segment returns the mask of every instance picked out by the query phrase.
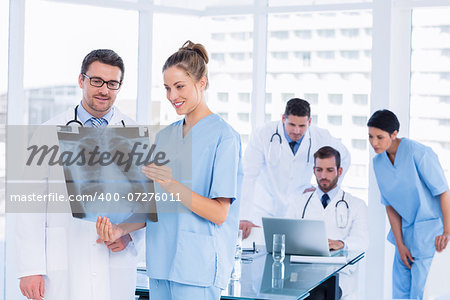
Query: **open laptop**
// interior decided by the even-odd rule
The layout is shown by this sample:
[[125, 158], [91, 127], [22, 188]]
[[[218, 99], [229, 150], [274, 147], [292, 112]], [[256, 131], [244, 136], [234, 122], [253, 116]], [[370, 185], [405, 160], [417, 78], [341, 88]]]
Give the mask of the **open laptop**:
[[272, 253], [273, 234], [285, 234], [285, 254], [320, 256], [330, 256], [331, 254], [328, 245], [328, 241], [326, 231], [325, 222], [321, 220], [293, 219], [264, 217], [262, 219], [265, 241], [267, 252]]

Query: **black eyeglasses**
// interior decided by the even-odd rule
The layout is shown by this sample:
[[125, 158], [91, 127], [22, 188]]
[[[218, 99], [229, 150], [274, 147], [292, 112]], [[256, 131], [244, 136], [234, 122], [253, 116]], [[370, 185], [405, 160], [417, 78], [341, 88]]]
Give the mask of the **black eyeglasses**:
[[103, 80], [103, 79], [96, 77], [90, 77], [83, 73], [82, 75], [87, 78], [89, 79], [91, 87], [92, 86], [97, 87], [101, 87], [106, 83], [108, 89], [113, 90], [117, 90], [120, 88], [121, 84], [122, 83], [114, 80], [106, 81]]

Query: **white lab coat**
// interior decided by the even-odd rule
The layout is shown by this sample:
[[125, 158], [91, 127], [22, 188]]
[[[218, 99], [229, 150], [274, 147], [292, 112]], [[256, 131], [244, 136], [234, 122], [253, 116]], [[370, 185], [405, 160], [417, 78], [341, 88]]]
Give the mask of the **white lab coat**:
[[[358, 250], [367, 251], [369, 239], [368, 237], [367, 214], [367, 207], [364, 201], [346, 192], [344, 198], [349, 207], [349, 216], [345, 228], [338, 228], [337, 218], [345, 215], [346, 207], [344, 203], [340, 201], [338, 208], [335, 207], [338, 202], [343, 196], [343, 192], [340, 188], [335, 197], [329, 203], [325, 210], [316, 192], [309, 192], [302, 194], [294, 194], [290, 196], [292, 204], [284, 217], [301, 219], [306, 204], [310, 196], [312, 196], [305, 210], [304, 218], [309, 219], [324, 220], [326, 225], [327, 235], [328, 239], [344, 241], [345, 249], [350, 251], [354, 251]], [[358, 263], [352, 266], [348, 266], [340, 272], [339, 282], [343, 293], [342, 300], [357, 299], [358, 269]], [[342, 226], [346, 223], [339, 223]]]
[[[344, 145], [338, 140], [332, 137], [328, 131], [312, 125], [305, 134], [295, 157], [284, 135], [283, 124], [280, 120], [279, 122], [270, 122], [254, 132], [251, 137], [244, 156], [243, 165], [244, 176], [242, 188], [241, 215], [240, 220], [248, 220], [257, 225], [262, 226], [262, 217], [280, 217], [284, 216], [289, 205], [289, 195], [302, 193], [306, 187], [311, 187], [311, 179], [313, 172], [314, 161], [313, 154], [323, 146], [331, 146], [340, 152], [341, 162], [344, 172], [350, 167], [350, 154]], [[279, 158], [271, 161], [269, 159], [269, 152], [270, 144], [272, 144], [271, 152], [278, 153]], [[278, 137], [274, 136], [272, 142], [270, 141], [277, 128], [282, 141], [281, 146]]]
[[[65, 202], [66, 208], [53, 208], [59, 210], [63, 209], [67, 213], [27, 213], [17, 214], [17, 225], [16, 242], [18, 278], [33, 275], [44, 275], [45, 283], [45, 300], [112, 300], [134, 300], [136, 281], [136, 267], [139, 251], [144, 250], [144, 232], [140, 230], [132, 235], [132, 240], [124, 251], [116, 253], [112, 252], [103, 244], [96, 244], [97, 235], [95, 223], [73, 218], [70, 212], [69, 204]], [[67, 191], [64, 183], [56, 183], [51, 180], [60, 180], [64, 178], [62, 167], [57, 165], [49, 168], [44, 172], [49, 180], [48, 184], [42, 184], [43, 193], [55, 192], [67, 196]], [[47, 125], [64, 125], [74, 118], [74, 109], [71, 109], [45, 123]], [[136, 123], [116, 109], [109, 125], [122, 126], [122, 119], [127, 127]], [[55, 131], [53, 136], [46, 135], [45, 139], [52, 141], [53, 145], [57, 144]], [[53, 203], [49, 203], [45, 211], [51, 211]]]

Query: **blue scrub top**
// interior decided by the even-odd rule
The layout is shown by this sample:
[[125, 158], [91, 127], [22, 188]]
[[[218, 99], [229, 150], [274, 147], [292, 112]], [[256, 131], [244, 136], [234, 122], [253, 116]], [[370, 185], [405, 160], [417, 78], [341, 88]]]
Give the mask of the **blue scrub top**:
[[[240, 136], [235, 130], [216, 114], [212, 114], [202, 119], [183, 137], [183, 120], [174, 123], [162, 130], [158, 135], [155, 142], [157, 151], [165, 151], [174, 178], [202, 196], [209, 198], [216, 198], [220, 197], [231, 198], [232, 202], [227, 219], [223, 224], [219, 226], [197, 215], [189, 210], [181, 203], [157, 203], [158, 209], [158, 223], [146, 222], [146, 250], [148, 274], [150, 278], [174, 281], [179, 283], [205, 287], [214, 286], [224, 289], [228, 282], [232, 268], [239, 223], [239, 206], [240, 190], [242, 178], [241, 159], [241, 147]], [[163, 189], [155, 182], [155, 193], [164, 193]]]
[[[392, 206], [402, 218], [402, 229], [404, 242], [413, 257], [430, 257], [434, 255], [435, 249], [434, 243], [435, 237], [443, 233], [442, 214], [439, 195], [449, 190], [444, 173], [437, 156], [431, 148], [406, 138], [402, 138], [396, 153], [394, 164], [390, 161], [386, 152], [376, 155], [373, 160], [375, 172], [383, 204]], [[395, 245], [394, 237], [391, 230], [387, 239]]]

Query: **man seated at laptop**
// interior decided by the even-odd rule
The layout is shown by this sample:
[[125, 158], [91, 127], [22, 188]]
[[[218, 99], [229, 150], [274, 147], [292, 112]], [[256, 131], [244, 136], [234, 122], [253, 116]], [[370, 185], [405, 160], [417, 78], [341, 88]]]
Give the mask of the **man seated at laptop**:
[[[361, 199], [354, 197], [348, 193], [341, 190], [337, 183], [343, 171], [340, 165], [340, 153], [332, 147], [326, 146], [319, 149], [314, 155], [314, 166], [313, 171], [317, 181], [317, 187], [315, 191], [307, 192], [301, 195], [292, 195], [296, 201], [291, 201], [292, 204], [286, 216], [288, 218], [295, 218], [316, 219], [325, 221], [330, 250], [336, 250], [343, 249], [352, 251], [357, 250], [365, 251], [368, 246], [367, 206]], [[358, 263], [353, 266], [347, 266], [344, 270], [340, 272], [339, 283], [342, 290], [342, 299], [357, 299], [357, 281], [358, 277], [357, 268]]]

